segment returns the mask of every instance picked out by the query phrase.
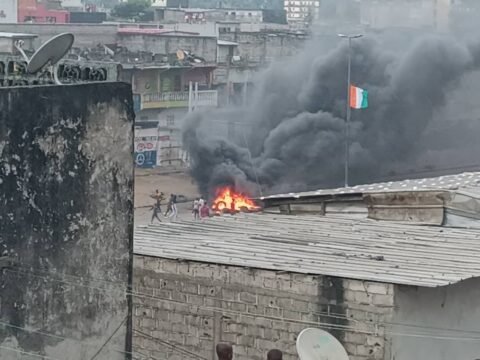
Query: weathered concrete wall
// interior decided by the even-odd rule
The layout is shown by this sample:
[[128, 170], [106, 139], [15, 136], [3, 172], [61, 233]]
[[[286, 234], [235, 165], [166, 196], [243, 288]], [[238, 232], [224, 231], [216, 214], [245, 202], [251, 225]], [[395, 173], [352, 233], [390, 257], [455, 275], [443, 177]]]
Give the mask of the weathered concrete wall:
[[0, 24], [0, 32], [13, 32], [35, 34], [39, 35], [35, 42], [35, 47], [38, 48], [40, 44], [44, 42], [52, 37], [61, 33], [68, 32], [73, 33], [75, 37], [74, 47], [93, 47], [99, 44], [111, 44], [116, 43], [117, 29], [117, 25], [101, 24], [30, 24], [21, 23], [17, 24]]
[[448, 287], [432, 288], [395, 287], [395, 302], [396, 308], [391, 327], [387, 330], [391, 336], [392, 348], [392, 355], [395, 360], [410, 360], [414, 359], [431, 360], [475, 359], [479, 357], [480, 348], [478, 332], [480, 320], [480, 279], [472, 279]]
[[119, 83], [94, 83], [82, 85], [0, 89], [0, 244], [1, 254], [14, 261], [14, 266], [0, 272], [0, 359], [20, 359], [20, 352], [40, 354], [49, 359], [63, 359], [80, 360], [89, 359], [106, 344], [96, 359], [125, 359], [124, 351], [129, 348], [129, 300], [126, 293], [131, 277], [131, 258], [133, 219], [133, 111], [130, 85]]
[[186, 262], [139, 256], [134, 256], [134, 289], [137, 294], [134, 298], [134, 350], [159, 359], [193, 359], [192, 353], [207, 359], [215, 360], [214, 345], [222, 340], [234, 344], [234, 359], [239, 360], [264, 360], [269, 349], [278, 348], [284, 351], [286, 360], [298, 359], [295, 347], [296, 336], [306, 327], [320, 327], [329, 331], [343, 343], [350, 355], [350, 360], [364, 360], [383, 359], [385, 355], [384, 328], [380, 324], [389, 319], [393, 304], [392, 286], [388, 285], [316, 276], [190, 262]]
[[143, 35], [121, 34], [119, 36], [119, 45], [127, 47], [131, 51], [145, 51], [147, 50], [155, 54], [174, 54], [180, 49], [189, 51], [194, 54], [203, 58], [209, 63], [215, 63], [217, 55], [217, 39], [214, 37], [190, 36], [177, 36], [171, 35], [159, 36]]
[[300, 35], [282, 33], [250, 32], [235, 32], [233, 33], [224, 33], [220, 34], [220, 38], [224, 40], [236, 42], [239, 44], [235, 53], [250, 61], [263, 63], [281, 59], [297, 55], [303, 49], [307, 37]]

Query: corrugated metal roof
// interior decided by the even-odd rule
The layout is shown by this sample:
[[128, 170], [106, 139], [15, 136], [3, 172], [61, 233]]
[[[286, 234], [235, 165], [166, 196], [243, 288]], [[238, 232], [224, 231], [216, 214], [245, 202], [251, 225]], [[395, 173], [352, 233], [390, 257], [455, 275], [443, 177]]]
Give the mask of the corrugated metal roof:
[[38, 37], [37, 35], [33, 34], [20, 33], [4, 32], [0, 32], [0, 38], [10, 38], [14, 39], [19, 38], [34, 38]]
[[390, 283], [431, 287], [442, 286], [480, 275], [480, 230], [411, 225], [369, 220], [315, 216], [297, 216], [262, 214], [239, 214], [241, 215], [216, 217], [202, 222], [184, 221], [136, 228], [134, 252], [141, 255], [265, 269], [314, 274]]
[[322, 189], [314, 191], [294, 193], [279, 194], [263, 197], [262, 200], [277, 199], [296, 198], [318, 196], [369, 193], [391, 191], [411, 191], [434, 190], [450, 190], [465, 189], [465, 190], [477, 188], [477, 192], [480, 185], [480, 172], [472, 172], [470, 173], [464, 173], [453, 175], [449, 175], [431, 178], [415, 179], [409, 179], [401, 181], [395, 181], [378, 183], [361, 185], [346, 188], [328, 189]]

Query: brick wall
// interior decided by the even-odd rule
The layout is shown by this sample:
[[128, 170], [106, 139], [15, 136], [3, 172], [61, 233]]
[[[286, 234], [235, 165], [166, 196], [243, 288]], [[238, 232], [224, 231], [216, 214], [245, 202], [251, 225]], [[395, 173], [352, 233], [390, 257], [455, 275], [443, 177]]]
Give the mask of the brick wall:
[[284, 360], [297, 359], [295, 346], [296, 338], [300, 331], [308, 327], [320, 327], [329, 331], [343, 343], [353, 360], [382, 359], [385, 353], [383, 322], [389, 317], [393, 304], [393, 288], [388, 285], [326, 277], [188, 262], [135, 256], [134, 286], [136, 295], [134, 299], [134, 351], [158, 359], [214, 359], [214, 345], [219, 342], [231, 342], [234, 346], [235, 360], [265, 359], [268, 350], [278, 348], [284, 351]]

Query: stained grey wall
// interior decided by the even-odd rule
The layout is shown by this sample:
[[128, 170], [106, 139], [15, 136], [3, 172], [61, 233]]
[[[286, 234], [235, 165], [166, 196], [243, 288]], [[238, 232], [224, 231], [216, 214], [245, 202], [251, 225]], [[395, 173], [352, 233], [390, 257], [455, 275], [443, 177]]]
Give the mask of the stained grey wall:
[[126, 293], [130, 279], [133, 218], [133, 111], [130, 85], [119, 83], [94, 83], [82, 85], [0, 89], [0, 243], [1, 255], [8, 256], [15, 265], [0, 272], [0, 359], [19, 359], [20, 351], [44, 355], [49, 359], [88, 360], [106, 344], [96, 359], [125, 359], [125, 350], [129, 350], [130, 301]]
[[480, 355], [479, 327], [480, 319], [480, 279], [471, 279], [455, 285], [438, 288], [421, 288], [396, 286], [395, 291], [395, 311], [392, 324], [387, 332], [392, 344], [392, 359], [399, 360], [441, 360], [464, 359], [478, 359]]
[[217, 59], [217, 39], [214, 37], [169, 35], [161, 36], [142, 35], [130, 34], [120, 34], [118, 40], [118, 44], [126, 47], [131, 51], [148, 51], [157, 54], [162, 54], [166, 55], [175, 53], [180, 49], [189, 51], [196, 55], [204, 58], [207, 63], [215, 63]]

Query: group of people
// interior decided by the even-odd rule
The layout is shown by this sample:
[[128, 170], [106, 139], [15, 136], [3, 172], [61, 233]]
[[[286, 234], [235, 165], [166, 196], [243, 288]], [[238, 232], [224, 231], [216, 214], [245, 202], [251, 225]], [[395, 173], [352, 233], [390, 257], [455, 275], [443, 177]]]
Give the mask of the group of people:
[[[156, 190], [155, 194], [150, 196], [156, 200], [151, 210], [153, 210], [151, 221], [151, 224], [156, 219], [160, 222], [162, 222], [159, 215], [162, 215], [161, 204], [165, 199], [165, 196], [163, 192], [159, 192], [159, 190]], [[167, 204], [167, 208], [163, 216], [172, 220], [176, 220], [178, 212], [177, 211], [177, 197], [175, 194], [171, 194], [169, 200]]]
[[[232, 345], [225, 343], [220, 343], [216, 345], [216, 350], [217, 356], [219, 360], [233, 360], [233, 349]], [[283, 352], [277, 349], [271, 349], [267, 354], [267, 360], [282, 360], [283, 356]]]
[[205, 218], [210, 216], [210, 211], [206, 201], [202, 198], [204, 197], [199, 197], [194, 200], [192, 208], [192, 212], [194, 219], [194, 220], [198, 220], [202, 218]]

